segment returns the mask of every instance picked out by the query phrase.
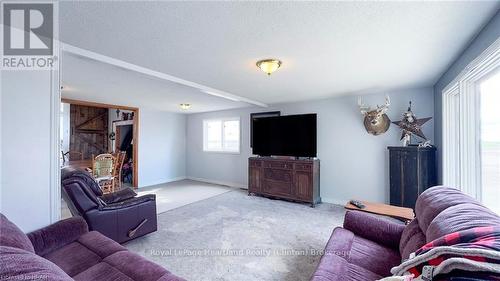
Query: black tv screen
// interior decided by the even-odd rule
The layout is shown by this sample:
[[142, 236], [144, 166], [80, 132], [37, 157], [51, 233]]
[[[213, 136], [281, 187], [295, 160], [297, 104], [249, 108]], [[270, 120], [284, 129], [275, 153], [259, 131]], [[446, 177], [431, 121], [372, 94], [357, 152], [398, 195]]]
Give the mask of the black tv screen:
[[317, 114], [304, 114], [302, 115], [293, 115], [274, 117], [257, 118], [253, 120], [253, 154], [261, 156], [284, 156], [307, 157], [317, 157]]

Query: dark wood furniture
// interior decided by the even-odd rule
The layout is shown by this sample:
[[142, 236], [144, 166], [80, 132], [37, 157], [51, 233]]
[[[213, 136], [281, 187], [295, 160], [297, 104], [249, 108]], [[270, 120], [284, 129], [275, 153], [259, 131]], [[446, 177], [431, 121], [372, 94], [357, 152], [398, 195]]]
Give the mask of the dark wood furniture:
[[86, 159], [88, 160], [73, 160], [67, 161], [63, 163], [62, 167], [72, 167], [76, 169], [85, 170], [88, 168], [92, 168], [92, 160], [90, 159]]
[[318, 159], [312, 160], [294, 160], [266, 157], [251, 157], [249, 160], [249, 177], [248, 190], [249, 194], [256, 194], [271, 197], [292, 200], [301, 202], [310, 203], [312, 207], [321, 202], [319, 180], [320, 163]]
[[413, 209], [410, 208], [394, 206], [380, 203], [376, 203], [365, 201], [356, 200], [362, 202], [365, 206], [364, 210], [359, 208], [349, 202], [346, 203], [345, 208], [351, 210], [356, 210], [375, 214], [387, 216], [395, 218], [406, 222], [410, 221], [414, 218], [414, 214]]
[[121, 189], [122, 187], [122, 170], [124, 161], [126, 154], [124, 151], [119, 151], [113, 155], [116, 159], [113, 171], [113, 175], [114, 181], [113, 180], [114, 188], [112, 188], [116, 191]]
[[436, 147], [427, 147], [409, 146], [407, 147], [388, 147], [389, 152], [390, 170], [390, 205], [414, 208], [417, 198], [424, 190], [437, 184]]
[[63, 162], [65, 162], [75, 160], [83, 160], [83, 153], [78, 151], [70, 151], [72, 150], [65, 152], [61, 151], [62, 158]]

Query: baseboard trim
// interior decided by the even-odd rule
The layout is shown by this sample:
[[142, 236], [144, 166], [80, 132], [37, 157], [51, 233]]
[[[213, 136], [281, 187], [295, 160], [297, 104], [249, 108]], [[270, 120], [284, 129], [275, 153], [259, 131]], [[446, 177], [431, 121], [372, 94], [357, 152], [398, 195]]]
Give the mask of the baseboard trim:
[[[245, 184], [232, 182], [222, 181], [204, 178], [201, 178], [188, 176], [182, 179], [186, 179], [214, 184], [227, 186], [231, 187], [244, 189], [248, 189], [247, 185]], [[338, 199], [325, 197], [321, 197], [323, 201], [321, 202], [334, 204], [344, 206], [348, 200]]]
[[240, 183], [238, 183], [223, 181], [216, 180], [203, 178], [193, 177], [188, 176], [186, 179], [203, 182], [214, 184], [221, 185], [238, 188], [247, 189], [247, 185]]
[[149, 187], [151, 186], [163, 184], [172, 182], [179, 181], [187, 179], [187, 177], [185, 176], [180, 176], [182, 177], [170, 178], [172, 179], [162, 180], [157, 182], [142, 186], [139, 187], [139, 189], [142, 188]]
[[326, 203], [330, 203], [332, 204], [344, 206], [348, 200], [346, 200], [330, 198], [320, 197], [322, 198], [322, 202]]

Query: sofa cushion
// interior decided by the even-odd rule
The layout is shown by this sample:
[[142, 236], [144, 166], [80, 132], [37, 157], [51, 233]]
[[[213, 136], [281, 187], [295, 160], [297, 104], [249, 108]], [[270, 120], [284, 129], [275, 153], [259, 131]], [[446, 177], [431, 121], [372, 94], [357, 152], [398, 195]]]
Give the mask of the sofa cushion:
[[75, 241], [82, 235], [88, 232], [88, 226], [83, 218], [78, 216], [62, 220], [50, 225], [27, 234], [35, 250], [35, 253], [42, 256]]
[[127, 250], [123, 246], [95, 231], [91, 231], [83, 235], [76, 241], [46, 255], [45, 257], [60, 267], [69, 275], [76, 280], [91, 280], [95, 281], [106, 280], [115, 280], [126, 281], [130, 280], [141, 281], [174, 280], [184, 280], [171, 274], [164, 268], [139, 256]]
[[17, 248], [4, 246], [0, 246], [0, 262], [1, 280], [40, 280], [63, 281], [69, 281], [73, 280], [61, 269], [51, 262], [37, 255], [32, 252]]
[[99, 262], [99, 263], [78, 274], [72, 278], [77, 281], [100, 280], [111, 280], [116, 281], [114, 280], [127, 281], [135, 281], [110, 265], [104, 262]]
[[348, 210], [344, 217], [343, 227], [348, 230], [353, 232], [356, 235], [378, 243], [394, 249], [398, 249], [400, 239], [405, 226], [401, 221], [384, 216], [372, 214], [365, 212], [352, 210]]
[[70, 276], [72, 277], [99, 263], [102, 259], [98, 255], [77, 241], [67, 245], [44, 256], [47, 259], [59, 266], [63, 270]]
[[400, 242], [400, 246], [399, 246], [401, 258], [404, 260], [408, 259], [410, 254], [414, 252], [421, 247], [426, 244], [426, 238], [424, 234], [421, 230], [418, 223], [418, 219], [415, 218], [407, 225], [403, 231]]
[[372, 281], [380, 279], [383, 277], [364, 268], [350, 263], [344, 259], [339, 256], [333, 255], [324, 255], [321, 260], [318, 266], [311, 279], [311, 281], [357, 281], [361, 280], [368, 281]]
[[473, 203], [466, 203], [460, 204], [448, 208], [437, 215], [427, 228], [426, 237], [427, 242], [429, 242], [451, 233], [465, 230], [477, 227], [492, 226], [500, 226], [500, 217], [484, 206]]
[[367, 239], [357, 236], [350, 231], [339, 227], [334, 229], [333, 233], [325, 249], [325, 256], [332, 255], [340, 257], [350, 264], [351, 268], [359, 267], [367, 270], [378, 276], [386, 276], [390, 275], [390, 269], [394, 266], [400, 263], [401, 258], [398, 252], [390, 248]]
[[426, 233], [429, 226], [436, 216], [444, 210], [452, 206], [464, 203], [479, 204], [479, 203], [469, 196], [464, 194], [457, 189], [443, 186], [437, 186], [428, 189], [419, 196], [416, 202], [415, 209], [416, 216], [418, 219], [419, 226], [423, 233]]
[[10, 221], [2, 214], [0, 214], [0, 246], [5, 246], [17, 248], [31, 252], [31, 254], [35, 252], [32, 244], [27, 235], [23, 232], [14, 224]]
[[115, 243], [109, 243], [110, 239], [96, 231], [92, 231], [79, 237], [78, 242], [96, 254], [102, 259], [115, 253], [119, 251], [126, 251], [126, 248], [112, 240]]
[[69, 275], [73, 277], [101, 262], [105, 258], [119, 251], [126, 251], [126, 249], [122, 246], [110, 239], [95, 231], [91, 231], [79, 237], [75, 242], [71, 243], [60, 249], [45, 255], [46, 258], [59, 266]]
[[[165, 269], [153, 263], [134, 253], [127, 251], [119, 251], [105, 258], [103, 261], [112, 266], [126, 275], [130, 277], [134, 280], [149, 281], [156, 281], [168, 272]], [[140, 271], [135, 270], [135, 268], [140, 268]], [[135, 265], [132, 267], [129, 265]]]

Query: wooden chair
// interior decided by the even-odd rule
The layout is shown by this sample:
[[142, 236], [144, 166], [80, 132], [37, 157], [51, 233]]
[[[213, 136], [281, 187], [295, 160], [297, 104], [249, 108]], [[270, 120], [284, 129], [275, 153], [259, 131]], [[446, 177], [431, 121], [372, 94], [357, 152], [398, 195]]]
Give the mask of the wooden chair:
[[109, 193], [114, 192], [114, 181], [115, 179], [113, 175], [115, 167], [116, 158], [111, 154], [100, 154], [93, 158], [92, 173], [94, 178], [99, 185], [103, 191], [103, 193]]
[[61, 151], [63, 163], [67, 162], [65, 161], [76, 160], [83, 160], [83, 153], [78, 151], [68, 150], [70, 151], [65, 152]]
[[121, 189], [122, 185], [122, 169], [126, 154], [126, 152], [122, 151], [120, 151], [114, 155], [115, 159], [116, 159], [113, 172], [114, 182], [114, 189], [115, 191]]

